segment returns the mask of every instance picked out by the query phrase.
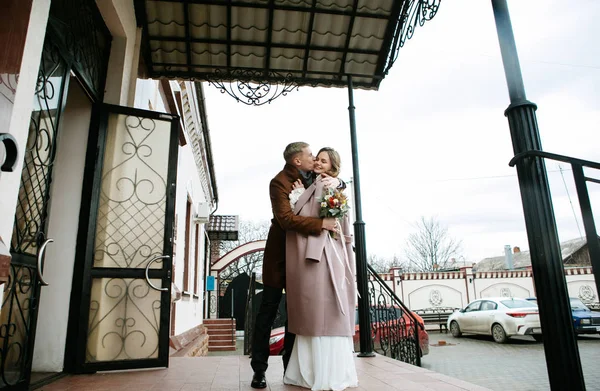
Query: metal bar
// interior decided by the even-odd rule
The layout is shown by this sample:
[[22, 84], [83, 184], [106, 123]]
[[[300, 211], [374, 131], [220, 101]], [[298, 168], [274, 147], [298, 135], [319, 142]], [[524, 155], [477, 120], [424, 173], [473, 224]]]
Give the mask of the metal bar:
[[[259, 47], [266, 48], [268, 45], [263, 42], [248, 41], [240, 40], [231, 40], [231, 43], [226, 39], [204, 38], [191, 38], [190, 36], [189, 41], [195, 43], [226, 45], [230, 43], [232, 45]], [[169, 36], [160, 36], [152, 35], [147, 38], [152, 41], [169, 42], [181, 42], [185, 43], [189, 40], [185, 37]], [[276, 48], [306, 50], [306, 45], [298, 44], [289, 44], [281, 42], [274, 42], [271, 46]], [[308, 48], [314, 51], [319, 51], [344, 52], [346, 48], [338, 47], [333, 47], [313, 45]], [[349, 53], [364, 54], [378, 56], [380, 51], [363, 49], [348, 49]], [[186, 65], [184, 64], [176, 64], [179, 66]]]
[[232, 17], [231, 0], [228, 1], [227, 10], [227, 42], [226, 55], [227, 67], [230, 68], [231, 66], [231, 32], [232, 27], [231, 24]]
[[355, 110], [353, 95], [353, 85], [352, 76], [348, 74], [347, 78], [348, 84], [349, 112], [350, 130], [352, 154], [354, 189], [354, 204], [356, 219], [354, 225], [356, 254], [357, 286], [360, 297], [358, 304], [359, 330], [360, 338], [360, 350], [359, 357], [374, 357], [373, 346], [373, 342], [371, 338], [371, 325], [368, 290], [368, 275], [365, 230], [365, 224], [362, 220], [362, 214], [358, 152], [356, 131]]
[[148, 25], [146, 5], [146, 0], [134, 0], [134, 4], [136, 19], [138, 23], [138, 27], [142, 25], [142, 36], [141, 43], [142, 49], [141, 51], [148, 74], [147, 76], [151, 78], [153, 77], [153, 66], [151, 54], [150, 41], [148, 37]]
[[514, 156], [509, 163], [510, 166], [514, 166], [519, 161], [526, 157], [531, 157], [536, 156], [564, 162], [571, 164], [575, 164], [600, 170], [600, 163], [566, 156], [547, 152], [539, 150], [531, 150], [522, 152]]
[[189, 23], [190, 25], [189, 16], [189, 5], [187, 0], [183, 4], [184, 27], [185, 31], [186, 54], [186, 56], [188, 71], [191, 71], [191, 65], [192, 61], [191, 54], [190, 30]]
[[[298, 73], [302, 71], [296, 70], [273, 68], [272, 72], [281, 74], [281, 80], [286, 79], [286, 75], [289, 73]], [[225, 70], [231, 69], [224, 66], [205, 64], [193, 64], [194, 67], [199, 68], [205, 68]], [[347, 73], [344, 75], [351, 75], [354, 77], [381, 80], [382, 76], [376, 76], [368, 74]], [[317, 71], [306, 71], [307, 74], [329, 76], [338, 76], [339, 72]], [[185, 64], [161, 63], [158, 62], [153, 65], [160, 66], [170, 67], [179, 66], [185, 66]], [[233, 71], [248, 70], [246, 71], [256, 72], [261, 70], [256, 68], [236, 67]], [[160, 74], [173, 74], [178, 73], [185, 74], [185, 72], [179, 71], [165, 71]], [[212, 75], [212, 72], [191, 72], [192, 75], [194, 73], [202, 75]], [[233, 79], [238, 80], [243, 80], [243, 74], [239, 75], [237, 73]], [[270, 76], [267, 78], [261, 77], [262, 80], [269, 79], [267, 80], [277, 79], [277, 77]], [[217, 76], [224, 78], [227, 74], [222, 73]], [[332, 80], [331, 81], [339, 82], [339, 80]], [[346, 82], [343, 86], [347, 86]], [[294, 80], [300, 80], [299, 78]]]
[[307, 38], [305, 50], [305, 54], [303, 62], [303, 69], [302, 78], [305, 78], [307, 73], [309, 56], [310, 50], [310, 46], [312, 38], [313, 27], [314, 27], [315, 12], [317, 0], [313, 0], [310, 12], [311, 12], [309, 21], [309, 25], [307, 34]]
[[586, 235], [589, 254], [597, 290], [600, 294], [600, 243], [595, 224], [587, 186], [582, 165], [572, 164], [573, 174], [582, 215], [583, 223]]
[[[585, 386], [578, 349], [573, 328], [571, 310], [564, 274], [564, 269], [545, 165], [542, 158], [533, 158], [520, 161], [517, 165], [517, 171], [529, 244], [534, 281], [538, 299], [539, 313], [543, 331], [544, 349], [550, 385], [553, 390], [585, 390]], [[515, 155], [530, 150], [541, 151], [541, 142], [535, 113], [536, 105], [527, 101], [520, 69], [516, 47], [506, 0], [492, 0], [492, 4], [511, 104], [504, 113], [508, 118]]]
[[[391, 17], [385, 14], [364, 12], [354, 12], [352, 9], [347, 11], [327, 8], [323, 7], [318, 9], [318, 13], [330, 15], [345, 15], [349, 16], [354, 14], [359, 17], [377, 19], [388, 19]], [[231, 1], [231, 5], [235, 7], [246, 8], [268, 9], [269, 5], [265, 3], [255, 3], [240, 1]], [[289, 5], [284, 5], [280, 4], [274, 6], [274, 10], [303, 12], [307, 13], [310, 12], [310, 7], [306, 7]], [[189, 3], [194, 4], [223, 6], [222, 0], [187, 0]], [[162, 2], [181, 3], [183, 0], [161, 0]]]
[[595, 178], [585, 177], [585, 180], [591, 182], [595, 183], [600, 184], [600, 180]]
[[268, 15], [268, 23], [267, 38], [266, 42], [267, 42], [265, 57], [265, 75], [269, 75], [270, 66], [270, 62], [272, 43], [273, 24], [274, 12], [274, 0], [269, 0]]
[[391, 13], [390, 19], [387, 26], [383, 41], [386, 44], [382, 46], [379, 56], [379, 60], [375, 72], [377, 74], [383, 74], [389, 53], [391, 48], [396, 47], [396, 43], [400, 38], [400, 34], [394, 37], [394, 33], [401, 22], [400, 17], [401, 12], [406, 6], [406, 10], [410, 6], [410, 2], [404, 1], [395, 1]]
[[505, 0], [492, 0], [492, 5], [497, 28], [497, 32], [500, 43], [500, 49], [503, 62], [508, 89], [511, 103], [515, 103], [526, 99], [524, 84], [514, 38], [508, 7]]
[[[344, 51], [342, 57], [340, 68], [340, 80], [345, 72], [345, 65], [349, 47], [352, 36], [352, 31], [354, 26], [355, 18], [355, 13], [350, 17], [350, 21], [348, 27], [345, 44], [344, 45]], [[358, 0], [354, 0], [353, 6], [353, 10], [357, 11], [356, 10], [358, 6]]]

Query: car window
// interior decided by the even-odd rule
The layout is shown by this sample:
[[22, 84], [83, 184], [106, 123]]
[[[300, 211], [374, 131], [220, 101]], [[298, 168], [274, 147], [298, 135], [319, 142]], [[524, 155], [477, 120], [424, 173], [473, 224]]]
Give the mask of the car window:
[[477, 301], [470, 304], [465, 308], [465, 312], [470, 312], [477, 311], [480, 309], [481, 301]]
[[489, 301], [484, 301], [486, 302], [482, 302], [480, 310], [483, 311], [497, 310], [497, 304], [493, 302]]
[[574, 310], [583, 310], [590, 311], [589, 309], [580, 299], [576, 298], [571, 298], [570, 301], [571, 309]]
[[502, 300], [501, 303], [505, 306], [509, 308], [529, 308], [536, 307], [538, 306], [534, 303], [526, 300], [518, 299], [505, 299], [507, 300]]

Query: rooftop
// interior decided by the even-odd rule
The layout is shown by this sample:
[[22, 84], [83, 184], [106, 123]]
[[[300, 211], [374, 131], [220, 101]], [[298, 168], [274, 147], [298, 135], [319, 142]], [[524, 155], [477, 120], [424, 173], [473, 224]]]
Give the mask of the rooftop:
[[238, 80], [281, 84], [281, 88], [285, 93], [299, 85], [347, 87], [347, 75], [352, 75], [354, 87], [376, 90], [398, 56], [398, 51], [413, 34], [417, 24], [422, 25], [436, 15], [441, 0], [228, 0], [135, 0], [137, 23], [143, 28], [142, 44], [144, 60], [150, 78], [161, 77], [211, 81]]
[[208, 234], [210, 240], [238, 240], [239, 219], [237, 215], [211, 215], [208, 223], [206, 226], [206, 230]]

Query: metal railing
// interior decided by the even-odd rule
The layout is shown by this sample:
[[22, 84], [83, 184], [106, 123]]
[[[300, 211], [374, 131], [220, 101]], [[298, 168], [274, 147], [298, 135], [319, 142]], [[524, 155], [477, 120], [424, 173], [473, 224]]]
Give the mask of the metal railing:
[[424, 331], [424, 326], [400, 299], [371, 266], [367, 264], [369, 275], [368, 289], [371, 320], [371, 335], [375, 352], [416, 366], [421, 366], [421, 360], [422, 350], [420, 344], [419, 331]]
[[589, 177], [585, 175], [584, 168], [594, 169], [600, 171], [600, 163], [580, 159], [537, 150], [520, 153], [513, 157], [509, 163], [511, 167], [516, 165], [520, 161], [524, 159], [539, 158], [554, 160], [570, 164], [572, 169], [577, 194], [582, 216], [583, 222], [591, 264], [597, 290], [597, 295], [600, 295], [600, 244], [593, 216], [587, 184], [588, 182], [593, 183], [600, 184], [600, 179]]
[[[371, 320], [371, 329], [365, 332], [370, 333], [376, 353], [417, 366], [421, 365], [421, 350], [419, 332], [424, 330], [424, 326], [417, 318], [402, 302], [371, 266], [368, 266], [369, 276], [368, 291]], [[257, 288], [255, 272], [251, 278], [246, 306], [245, 317], [244, 344], [244, 355], [252, 355], [251, 344], [255, 320], [260, 302], [255, 292]], [[286, 317], [285, 306], [281, 304], [274, 327], [283, 325]]]

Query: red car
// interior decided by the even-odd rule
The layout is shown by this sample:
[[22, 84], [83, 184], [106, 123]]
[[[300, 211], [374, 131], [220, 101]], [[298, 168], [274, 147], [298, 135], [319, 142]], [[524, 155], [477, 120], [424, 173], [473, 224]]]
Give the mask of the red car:
[[[282, 354], [284, 343], [284, 338], [285, 330], [283, 326], [272, 330], [269, 342], [270, 346], [270, 355], [278, 355]], [[424, 327], [424, 323], [422, 319], [419, 315], [412, 312], [412, 314], [417, 320], [421, 327], [418, 327], [419, 340], [421, 353], [422, 356], [429, 354], [429, 337]], [[374, 321], [372, 323], [375, 334], [374, 339], [374, 343], [375, 345], [379, 344], [380, 335], [377, 331], [383, 322]], [[355, 334], [353, 338], [355, 347], [355, 349], [358, 349], [359, 341], [359, 336], [358, 313], [356, 313], [356, 319]], [[406, 314], [403, 315], [404, 321], [409, 327], [412, 323], [412, 319]], [[400, 312], [398, 309], [396, 313]]]

